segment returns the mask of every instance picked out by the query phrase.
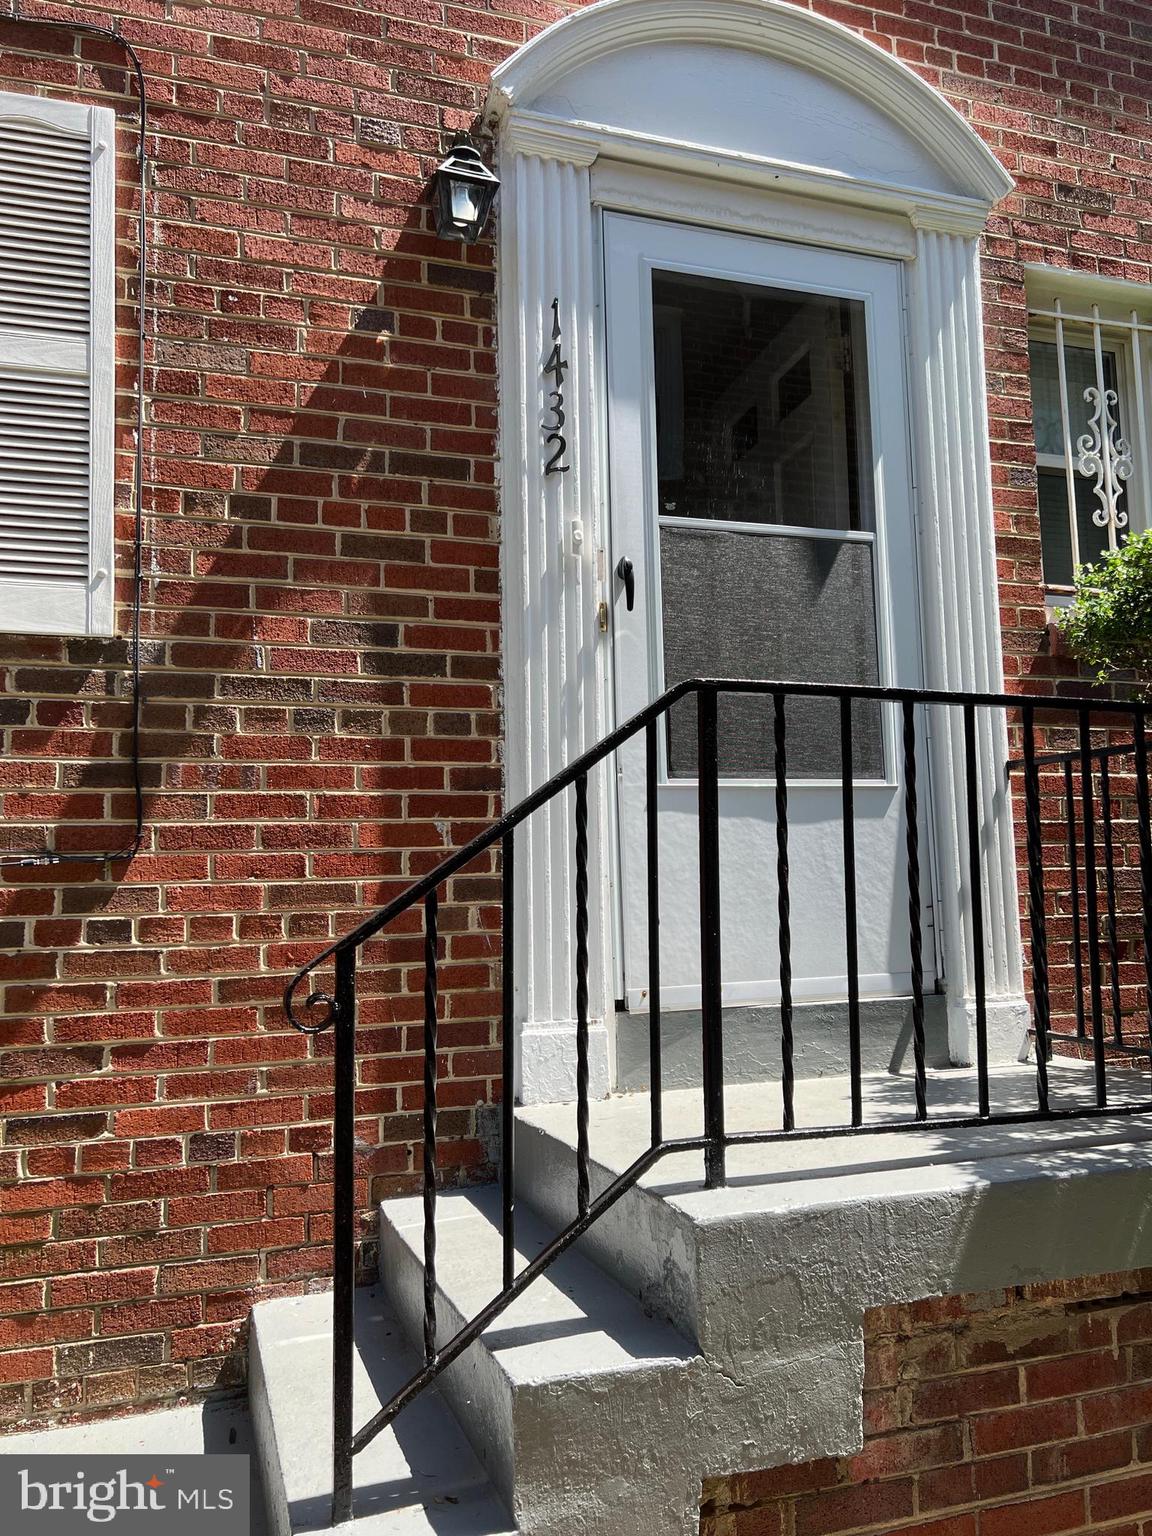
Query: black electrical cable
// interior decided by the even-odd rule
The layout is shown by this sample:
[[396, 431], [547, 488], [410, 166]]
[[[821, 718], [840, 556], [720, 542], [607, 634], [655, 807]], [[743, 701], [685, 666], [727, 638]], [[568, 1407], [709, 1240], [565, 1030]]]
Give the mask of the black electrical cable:
[[19, 854], [0, 860], [0, 869], [130, 861], [140, 849], [144, 839], [144, 820], [140, 730], [141, 704], [140, 632], [141, 628], [143, 530], [143, 444], [145, 420], [146, 312], [148, 261], [146, 202], [150, 168], [147, 153], [147, 104], [145, 79], [140, 59], [133, 46], [114, 29], [85, 22], [31, 16], [22, 12], [19, 0], [14, 0], [12, 10], [0, 20], [64, 31], [109, 40], [125, 52], [134, 73], [139, 105], [138, 175], [139, 179], [138, 232], [137, 354], [138, 358], [134, 476], [133, 592], [131, 630], [131, 753], [134, 802], [134, 834], [131, 842], [116, 851], [68, 852], [46, 849]]

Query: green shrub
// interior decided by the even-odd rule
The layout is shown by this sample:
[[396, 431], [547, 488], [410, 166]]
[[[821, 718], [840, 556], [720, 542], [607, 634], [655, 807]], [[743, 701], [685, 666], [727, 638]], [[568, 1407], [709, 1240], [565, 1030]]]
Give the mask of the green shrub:
[[1145, 693], [1152, 691], [1152, 530], [1126, 538], [1115, 550], [1106, 552], [1096, 564], [1078, 567], [1075, 579], [1075, 596], [1071, 605], [1058, 611], [1057, 623], [1075, 657], [1095, 669], [1098, 680], [1105, 683], [1121, 672], [1135, 673], [1138, 686]]

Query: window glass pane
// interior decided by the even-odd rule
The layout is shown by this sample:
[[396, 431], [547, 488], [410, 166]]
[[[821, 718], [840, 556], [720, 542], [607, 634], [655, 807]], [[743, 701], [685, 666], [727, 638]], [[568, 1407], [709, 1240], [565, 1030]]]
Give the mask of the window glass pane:
[[[1065, 440], [1061, 415], [1057, 343], [1034, 340], [1030, 342], [1030, 370], [1036, 452], [1063, 458], [1065, 454]], [[1089, 419], [1095, 408], [1085, 400], [1085, 390], [1098, 386], [1094, 348], [1070, 345], [1066, 341], [1064, 348], [1072, 447], [1075, 455], [1079, 437], [1089, 432]], [[1103, 357], [1106, 388], [1116, 390], [1117, 370], [1115, 352], [1104, 351]]]
[[[1071, 586], [1073, 581], [1073, 562], [1069, 524], [1066, 474], [1061, 470], [1041, 468], [1039, 472], [1039, 499], [1044, 580], [1048, 586]], [[1076, 475], [1077, 525], [1081, 563], [1094, 563], [1109, 546], [1108, 530], [1094, 524], [1093, 515], [1100, 505], [1094, 489], [1094, 482]], [[1125, 506], [1125, 493], [1121, 494], [1120, 507]]]
[[[660, 530], [665, 686], [694, 676], [876, 684], [878, 676], [872, 542], [854, 541], [664, 525]], [[720, 697], [718, 713], [720, 772], [727, 777], [764, 778], [773, 776], [771, 700], [765, 697]], [[793, 698], [786, 707], [789, 777], [836, 777], [841, 771], [837, 701]], [[878, 704], [854, 705], [854, 776], [874, 779], [883, 775], [881, 718]], [[695, 700], [688, 698], [673, 708], [669, 721], [669, 761], [672, 777], [695, 777], [697, 757]]]
[[871, 452], [868, 414], [864, 303], [688, 274], [655, 272], [653, 286], [659, 508], [661, 515], [845, 530], [871, 529]]

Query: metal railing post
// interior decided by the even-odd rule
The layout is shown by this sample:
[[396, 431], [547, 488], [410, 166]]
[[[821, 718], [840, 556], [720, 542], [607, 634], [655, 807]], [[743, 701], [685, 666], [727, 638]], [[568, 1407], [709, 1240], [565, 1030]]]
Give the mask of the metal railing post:
[[1117, 902], [1111, 778], [1107, 753], [1099, 757], [1105, 881], [1109, 989], [1114, 1043], [1123, 1047], [1122, 1008], [1117, 913]]
[[355, 1108], [356, 952], [352, 947], [337, 951], [335, 965], [333, 1176], [334, 1184], [333, 1265], [333, 1470], [332, 1525], [339, 1526], [352, 1518], [353, 1490], [353, 1374], [355, 1286]]
[[788, 788], [785, 694], [779, 689], [773, 696], [775, 805], [777, 858], [777, 911], [779, 960], [782, 1087], [782, 1123], [785, 1130], [795, 1129], [794, 1090], [795, 1086], [793, 997]]
[[587, 775], [581, 775], [575, 783], [575, 985], [577, 1066], [576, 1075], [577, 1099], [577, 1206], [580, 1218], [586, 1216], [590, 1201], [589, 1092], [590, 1071], [589, 1056], [589, 920]]
[[840, 696], [841, 792], [845, 913], [845, 939], [851, 1106], [851, 1123], [855, 1128], [863, 1124], [860, 988], [856, 872], [852, 702], [849, 694]]
[[1145, 710], [1138, 709], [1134, 721], [1134, 752], [1137, 799], [1137, 811], [1140, 857], [1140, 882], [1142, 915], [1141, 940], [1143, 955], [1145, 1028], [1148, 1040], [1148, 1050], [1152, 1055], [1152, 826], [1150, 822], [1150, 805], [1147, 743], [1146, 735], [1147, 723]]
[[965, 790], [969, 893], [971, 916], [971, 958], [975, 1005], [975, 1026], [979, 1113], [982, 1118], [990, 1115], [986, 969], [983, 885], [983, 863], [981, 853], [980, 793], [977, 750], [975, 705], [967, 701], [963, 706]]
[[1097, 1106], [1104, 1107], [1107, 1103], [1107, 1074], [1102, 1002], [1098, 880], [1090, 717], [1086, 708], [1079, 710], [1079, 745], [1084, 852], [1085, 900], [1093, 1060]]
[[501, 840], [501, 871], [502, 893], [501, 924], [501, 1011], [502, 1039], [501, 1165], [503, 1284], [508, 1287], [514, 1278], [516, 1261], [515, 1238], [516, 1201], [515, 1196], [515, 1128], [514, 1105], [515, 1077], [514, 961], [515, 951], [515, 831], [509, 828]]
[[927, 1119], [927, 1094], [921, 876], [915, 703], [906, 699], [902, 707], [903, 729], [902, 734], [905, 789], [906, 849], [908, 887], [908, 903], [916, 1112], [917, 1121]]
[[649, 1007], [650, 1121], [651, 1144], [658, 1147], [663, 1137], [662, 1106], [663, 1088], [659, 879], [658, 750], [656, 721], [650, 721], [646, 728], [645, 778], [646, 790], [647, 916]]
[[1034, 709], [1030, 704], [1023, 707], [1023, 744], [1024, 758], [1031, 967], [1033, 980], [1034, 1022], [1038, 1104], [1042, 1113], [1047, 1114], [1049, 1109], [1048, 1059], [1049, 1055], [1050, 1002], [1046, 902], [1043, 862], [1042, 817], [1038, 772], [1036, 762]]
[[1080, 881], [1078, 857], [1076, 803], [1072, 760], [1070, 755], [1063, 764], [1064, 780], [1065, 810], [1067, 821], [1067, 845], [1070, 886], [1070, 907], [1072, 923], [1072, 952], [1075, 998], [1076, 1032], [1078, 1040], [1085, 1040], [1087, 1035], [1084, 1002], [1083, 962], [1082, 949], [1083, 941], [1080, 896]]
[[701, 981], [705, 1150], [705, 1182], [708, 1189], [725, 1186], [726, 1170], [720, 897], [717, 690], [705, 686], [698, 691], [698, 788]]
[[437, 977], [438, 909], [437, 893], [434, 888], [425, 898], [424, 923], [424, 1041], [423, 1148], [422, 1172], [424, 1231], [424, 1313], [423, 1332], [425, 1361], [434, 1362], [437, 1352], [437, 1292], [436, 1269], [437, 1238], [436, 1217], [438, 1175], [437, 1156], [438, 1076], [438, 981]]

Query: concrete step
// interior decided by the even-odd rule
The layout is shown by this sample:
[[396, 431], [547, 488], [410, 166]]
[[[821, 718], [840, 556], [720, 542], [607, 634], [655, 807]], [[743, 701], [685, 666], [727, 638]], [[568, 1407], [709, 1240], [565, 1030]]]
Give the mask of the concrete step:
[[[569, 1252], [510, 1306], [441, 1378], [443, 1392], [525, 1536], [636, 1536], [636, 1532], [688, 1533], [698, 1526], [701, 1468], [685, 1449], [704, 1367], [691, 1346], [664, 1322], [647, 1317], [636, 1301], [585, 1258]], [[438, 1337], [443, 1344], [490, 1300], [502, 1286], [498, 1189], [488, 1188], [443, 1194], [438, 1204]], [[423, 1213], [420, 1199], [399, 1199], [381, 1206], [381, 1266], [410, 1339], [421, 1338], [423, 1313]], [[522, 1263], [537, 1255], [553, 1234], [523, 1207], [518, 1213], [517, 1246]]]
[[[699, 1153], [671, 1153], [597, 1221], [585, 1240], [532, 1285], [356, 1463], [358, 1519], [347, 1536], [697, 1536], [702, 1478], [859, 1451], [862, 1442], [864, 1317], [870, 1307], [1152, 1266], [1152, 1225], [1145, 1220], [1152, 1169], [1152, 1119], [1148, 1115], [865, 1133], [730, 1148], [728, 1187], [705, 1191]], [[264, 1303], [252, 1315], [252, 1403], [275, 1536], [323, 1528], [330, 1491], [330, 1332], [327, 1296]], [[419, 1198], [381, 1207], [381, 1265], [390, 1305], [374, 1289], [359, 1292], [356, 1423], [363, 1423], [415, 1370], [423, 1324], [423, 1212]], [[501, 1290], [498, 1189], [445, 1192], [438, 1208], [438, 1306], [441, 1344]], [[521, 1263], [531, 1260], [573, 1213], [575, 1184], [574, 1107], [556, 1104], [517, 1111], [518, 1174], [544, 1219], [521, 1206], [517, 1231]], [[591, 1105], [592, 1192], [603, 1189], [649, 1145], [649, 1100], [631, 1094]], [[813, 1128], [844, 1123], [849, 1085], [827, 1078], [797, 1084], [798, 1123]], [[930, 1072], [927, 1090], [931, 1115], [964, 1118], [976, 1110], [974, 1073]], [[886, 1074], [865, 1079], [865, 1122], [905, 1121], [911, 1113], [911, 1084]], [[770, 1127], [778, 1086], [728, 1087], [729, 1130]], [[1035, 1069], [1012, 1066], [990, 1074], [993, 1112], [1035, 1112]], [[1092, 1102], [1091, 1068], [1054, 1062], [1048, 1070], [1054, 1109]], [[669, 1138], [699, 1134], [700, 1093], [666, 1094], [664, 1128]], [[1109, 1105], [1145, 1107], [1147, 1085], [1126, 1069], [1109, 1071]]]
[[[331, 1378], [332, 1310], [330, 1293], [265, 1301], [252, 1309], [250, 1345], [250, 1400], [272, 1536], [286, 1536], [329, 1529], [332, 1431]], [[439, 1392], [426, 1392], [354, 1460], [354, 1521], [337, 1529], [355, 1536], [516, 1536], [516, 1529]], [[408, 1346], [396, 1318], [378, 1287], [358, 1289], [353, 1422], [358, 1428], [419, 1368], [420, 1360]]]
[[[754, 1356], [788, 1360], [857, 1340], [864, 1309], [928, 1295], [993, 1289], [1074, 1270], [1079, 1255], [1063, 1243], [1074, 1198], [1079, 1212], [1077, 1231], [1111, 1225], [1095, 1235], [1117, 1269], [1130, 1258], [1084, 1175], [1090, 1169], [1119, 1208], [1128, 1209], [1152, 1156], [1152, 1117], [1138, 1116], [883, 1132], [879, 1126], [914, 1118], [913, 1084], [907, 1079], [879, 1073], [863, 1079], [864, 1134], [822, 1136], [729, 1148], [727, 1188], [705, 1190], [701, 1152], [670, 1152], [594, 1224], [578, 1246], [653, 1312], [691, 1339], [711, 1366], [742, 1375]], [[522, 1107], [516, 1117], [516, 1166], [521, 1195], [557, 1227], [574, 1216], [575, 1113], [572, 1104]], [[593, 1103], [590, 1108], [591, 1192], [594, 1199], [650, 1146], [650, 1096], [632, 1093]], [[840, 1127], [850, 1122], [849, 1079], [825, 1078], [796, 1082], [796, 1121], [801, 1128]], [[730, 1133], [769, 1131], [780, 1126], [779, 1084], [726, 1086], [726, 1124]], [[954, 1069], [928, 1072], [929, 1119], [977, 1116], [976, 1073]], [[994, 1067], [989, 1078], [992, 1114], [1036, 1115], [1035, 1066]], [[1085, 1109], [1095, 1102], [1090, 1066], [1054, 1061], [1048, 1071], [1052, 1109]], [[698, 1137], [703, 1131], [701, 1092], [681, 1089], [662, 1096], [665, 1138]], [[1109, 1069], [1109, 1105], [1147, 1103], [1147, 1078], [1123, 1068]]]

